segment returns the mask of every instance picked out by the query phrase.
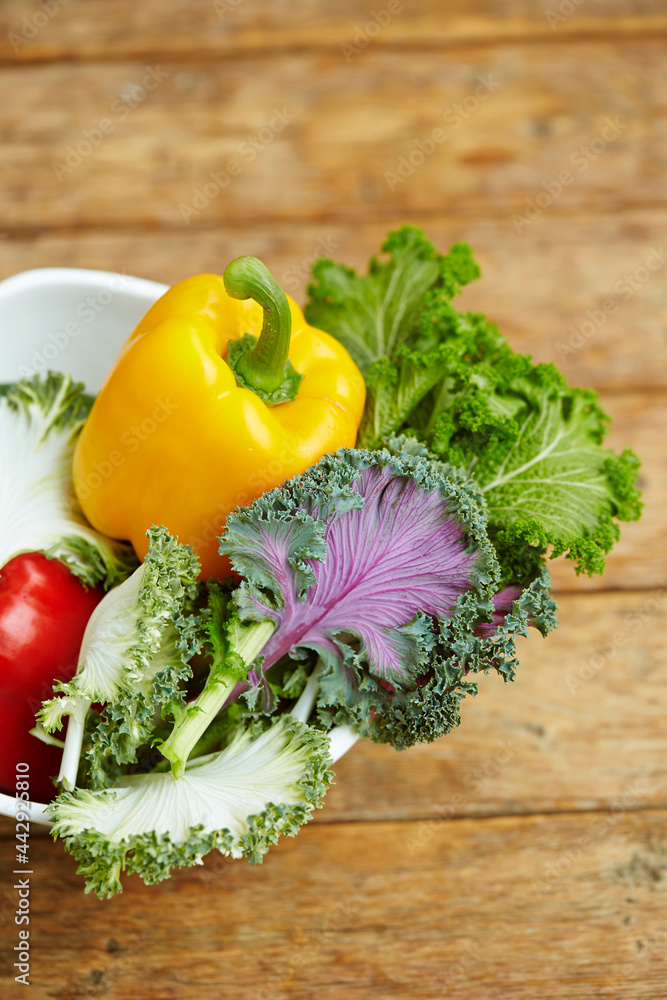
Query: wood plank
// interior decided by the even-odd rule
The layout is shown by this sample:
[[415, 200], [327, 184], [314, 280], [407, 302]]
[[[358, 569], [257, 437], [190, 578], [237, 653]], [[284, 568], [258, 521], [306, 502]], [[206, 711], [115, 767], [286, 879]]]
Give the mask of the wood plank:
[[326, 0], [285, 0], [245, 2], [238, 0], [188, 0], [187, 4], [174, 0], [158, 4], [154, 0], [138, 5], [128, 0], [87, 0], [85, 6], [69, 6], [69, 0], [54, 0], [37, 5], [31, 0], [10, 0], [0, 10], [0, 59], [27, 61], [58, 59], [112, 59], [149, 56], [157, 51], [164, 57], [196, 54], [198, 58], [309, 48], [336, 48], [357, 45], [352, 59], [369, 47], [449, 47], [459, 44], [580, 38], [602, 34], [619, 36], [652, 35], [667, 29], [667, 20], [659, 0], [647, 0], [640, 8], [631, 0], [614, 0], [595, 7], [566, 5], [562, 14], [557, 3], [539, 5], [532, 9], [517, 0], [499, 4], [490, 0], [478, 0], [473, 4], [455, 0], [444, 9], [438, 0], [405, 0], [368, 9], [355, 0], [343, 0], [333, 8]]
[[667, 807], [667, 678], [663, 669], [667, 630], [667, 590], [651, 592], [559, 596], [559, 628], [545, 640], [532, 630], [530, 639], [518, 642], [520, 663], [514, 683], [506, 686], [496, 675], [480, 678], [478, 696], [463, 703], [461, 727], [437, 742], [397, 753], [391, 748], [362, 740], [336, 766], [336, 785], [328, 792], [325, 806], [316, 821], [462, 817], [614, 808]]
[[[460, 307], [481, 311], [497, 322], [516, 350], [532, 353], [537, 361], [554, 361], [573, 384], [593, 386], [602, 392], [667, 387], [667, 285], [664, 266], [651, 272], [645, 260], [655, 266], [663, 252], [667, 211], [633, 210], [621, 213], [564, 217], [545, 216], [542, 227], [531, 227], [520, 235], [507, 229], [505, 219], [433, 218], [424, 221], [425, 232], [443, 252], [455, 241], [468, 240], [483, 269], [482, 278], [467, 288], [459, 301]], [[404, 223], [400, 217], [377, 222], [360, 222], [352, 226], [340, 221], [269, 224], [261, 220], [250, 226], [231, 225], [204, 231], [109, 230], [48, 232], [29, 237], [10, 236], [0, 239], [0, 279], [34, 267], [64, 266], [96, 268], [134, 274], [171, 284], [192, 273], [221, 272], [229, 261], [243, 252], [261, 257], [293, 297], [303, 303], [313, 259], [325, 255], [365, 271], [371, 254], [377, 253], [389, 229]]]
[[[236, 63], [224, 59], [203, 65], [196, 62], [26, 65], [18, 76], [13, 68], [0, 71], [0, 85], [11, 96], [0, 117], [4, 142], [0, 151], [4, 183], [0, 192], [0, 216], [6, 231], [62, 226], [222, 227], [271, 219], [297, 221], [336, 218], [356, 225], [363, 219], [428, 218], [444, 215], [489, 217], [505, 220], [508, 236], [515, 231], [513, 216], [540, 213], [534, 221], [515, 221], [521, 232], [539, 231], [547, 217], [562, 217], [573, 209], [609, 212], [618, 208], [664, 205], [667, 103], [663, 70], [667, 41], [588, 42], [570, 46], [457, 48], [446, 57], [438, 53], [371, 52], [351, 68], [339, 53], [293, 53]], [[559, 174], [570, 177], [559, 195]]]
[[[226, 995], [238, 1000], [377, 998], [381, 1000], [433, 1000], [444, 995], [462, 1000], [564, 1000], [573, 997], [624, 1000], [655, 1000], [663, 996], [667, 972], [665, 933], [666, 813], [548, 816], [436, 823], [415, 844], [419, 823], [353, 824], [306, 828], [297, 839], [275, 847], [261, 868], [209, 859], [203, 868], [183, 871], [167, 882], [148, 889], [130, 878], [123, 896], [104, 903], [83, 894], [73, 861], [45, 839], [34, 841], [31, 904], [31, 983], [36, 995], [54, 1000], [80, 1000], [99, 995], [111, 1000], [212, 1000]], [[18, 928], [7, 922], [2, 929], [0, 980], [7, 995], [13, 987], [11, 961]], [[3, 895], [8, 916], [17, 902], [11, 881], [4, 876]], [[10, 843], [0, 844], [3, 872], [12, 866]]]

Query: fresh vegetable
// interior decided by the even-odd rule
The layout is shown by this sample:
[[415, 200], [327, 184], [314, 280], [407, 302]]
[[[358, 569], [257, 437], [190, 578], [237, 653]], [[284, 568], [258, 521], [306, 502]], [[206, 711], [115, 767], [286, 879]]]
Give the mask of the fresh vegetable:
[[71, 466], [76, 438], [89, 412], [93, 400], [84, 394], [82, 385], [75, 383], [67, 376], [50, 373], [46, 378], [36, 377], [2, 389], [0, 395], [0, 568], [14, 556], [24, 552], [43, 552], [50, 558], [57, 558], [65, 562], [73, 574], [90, 586], [101, 583], [108, 587], [125, 577], [135, 562], [131, 548], [101, 534], [87, 523], [75, 496], [72, 481]]
[[307, 325], [298, 306], [286, 297], [262, 264], [254, 258], [240, 258], [230, 264], [224, 276], [204, 275], [188, 279], [170, 289], [149, 311], [129, 339], [94, 404], [76, 448], [73, 471], [77, 495], [90, 522], [109, 536], [130, 539], [141, 558], [146, 553], [146, 530], [159, 523], [193, 547], [201, 561], [203, 578], [228, 574], [229, 563], [219, 555], [217, 537], [228, 513], [340, 446], [354, 444], [365, 396], [364, 380], [345, 349], [333, 338]]
[[533, 365], [530, 358], [513, 352], [495, 326], [478, 313], [459, 313], [451, 302], [462, 286], [480, 275], [467, 245], [458, 244], [442, 257], [418, 229], [407, 227], [391, 234], [382, 249], [389, 255], [385, 261], [372, 260], [368, 276], [360, 277], [348, 268], [323, 259], [315, 265], [306, 317], [342, 342], [365, 374], [368, 392], [358, 445], [375, 448], [396, 433], [412, 434], [436, 456], [473, 476], [486, 500], [491, 536], [498, 549], [505, 583], [527, 583], [536, 576], [548, 550], [552, 558], [563, 554], [574, 562], [578, 572], [602, 573], [606, 555], [619, 536], [618, 521], [636, 520], [642, 510], [635, 484], [639, 461], [628, 448], [619, 456], [600, 447], [609, 422], [591, 389], [571, 389], [554, 365]]
[[125, 582], [107, 594], [92, 615], [83, 635], [76, 674], [70, 681], [55, 685], [56, 697], [44, 702], [38, 719], [49, 734], [61, 728], [65, 716], [70, 717], [59, 778], [67, 790], [75, 785], [88, 713], [94, 701], [104, 705], [103, 715], [93, 724], [85, 764], [87, 781], [95, 786], [109, 783], [108, 761], [118, 764], [134, 762], [138, 748], [149, 741], [156, 717], [165, 705], [173, 710], [186, 697], [182, 683], [192, 675], [187, 663], [197, 650], [196, 621], [187, 613], [196, 594], [199, 563], [191, 549], [176, 542], [162, 527], [149, 531], [149, 549], [145, 561]]
[[0, 788], [9, 795], [14, 793], [17, 762], [29, 764], [32, 795], [46, 801], [56, 793], [48, 775], [57, 775], [60, 757], [59, 750], [40, 741], [29, 732], [35, 724], [35, 713], [55, 680], [67, 681], [75, 672], [79, 649], [87, 621], [104, 594], [101, 588], [85, 588], [63, 563], [56, 559], [47, 559], [42, 553], [26, 553], [12, 558], [0, 570]]
[[169, 878], [171, 868], [199, 864], [203, 855], [216, 848], [226, 855], [258, 863], [281, 835], [294, 836], [320, 803], [332, 778], [327, 735], [289, 717], [281, 717], [264, 726], [256, 724], [247, 729], [238, 728], [223, 751], [190, 762], [183, 777], [175, 781], [169, 773], [136, 774], [120, 779], [111, 790], [93, 791], [82, 789], [60, 795], [50, 810], [54, 837], [63, 837], [67, 849], [81, 862], [79, 870], [87, 879], [86, 891], [95, 891], [102, 899], [122, 890], [120, 873], [137, 873], [147, 885]]

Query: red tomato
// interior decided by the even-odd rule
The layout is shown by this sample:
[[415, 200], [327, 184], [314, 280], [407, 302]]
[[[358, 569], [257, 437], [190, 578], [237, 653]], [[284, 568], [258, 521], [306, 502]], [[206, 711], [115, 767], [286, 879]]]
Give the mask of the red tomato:
[[61, 561], [47, 559], [42, 553], [25, 553], [13, 558], [0, 569], [0, 790], [14, 795], [17, 763], [29, 763], [30, 798], [48, 802], [57, 793], [49, 777], [58, 773], [61, 753], [59, 748], [47, 745], [29, 734], [42, 701], [51, 696], [53, 680], [69, 680], [74, 675], [84, 630], [91, 613], [104, 595], [101, 588], [86, 589]]

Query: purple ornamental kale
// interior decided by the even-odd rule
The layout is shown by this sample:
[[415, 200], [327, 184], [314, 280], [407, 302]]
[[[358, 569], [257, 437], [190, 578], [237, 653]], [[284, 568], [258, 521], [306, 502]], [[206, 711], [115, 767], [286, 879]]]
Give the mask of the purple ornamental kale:
[[[339, 515], [334, 508], [324, 520], [325, 560], [307, 559], [315, 580], [300, 601], [296, 576], [291, 572], [289, 535], [270, 531], [275, 522], [262, 522], [266, 557], [280, 570], [282, 607], [274, 607], [266, 598], [250, 596], [243, 610], [254, 609], [253, 616], [272, 618], [279, 626], [263, 650], [264, 671], [293, 649], [307, 647], [327, 660], [341, 656], [340, 642], [353, 635], [360, 640], [359, 654], [373, 674], [393, 683], [404, 684], [414, 646], [410, 626], [418, 613], [435, 618], [450, 616], [458, 597], [472, 586], [472, 572], [481, 555], [438, 489], [422, 490], [412, 478], [396, 476], [390, 465], [364, 468], [350, 486], [364, 503]], [[320, 509], [298, 506], [319, 521]]]
[[522, 587], [515, 585], [505, 587], [494, 595], [492, 601], [493, 605], [493, 609], [490, 622], [480, 622], [475, 630], [475, 634], [484, 638], [492, 638], [497, 632], [499, 627], [503, 625], [507, 615], [512, 609], [514, 601], [518, 599], [522, 592]]
[[251, 671], [248, 678], [251, 686], [284, 655], [312, 649], [321, 657], [326, 673], [343, 669], [351, 687], [362, 685], [369, 675], [388, 685], [412, 689], [436, 643], [436, 621], [450, 619], [462, 594], [475, 593], [475, 602], [490, 602], [497, 578], [495, 555], [487, 537], [483, 511], [465, 491], [419, 457], [347, 450], [325, 458], [314, 467], [229, 517], [220, 548], [244, 579], [235, 598], [241, 620], [274, 620], [277, 629], [262, 650], [261, 672]]

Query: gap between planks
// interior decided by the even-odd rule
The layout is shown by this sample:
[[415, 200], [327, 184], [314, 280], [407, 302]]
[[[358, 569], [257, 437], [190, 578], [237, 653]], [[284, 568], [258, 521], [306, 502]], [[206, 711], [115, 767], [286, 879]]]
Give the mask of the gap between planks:
[[[168, 59], [174, 65], [190, 63], [196, 58], [198, 65], [214, 64], [223, 56], [230, 61], [242, 62], [262, 56], [276, 60], [309, 53], [313, 54], [340, 51], [340, 46], [351, 41], [351, 33], [358, 25], [351, 23], [347, 34], [329, 41], [281, 42], [280, 36], [269, 36], [264, 44], [238, 36], [232, 45], [201, 48], [201, 38], [196, 36], [183, 44], [174, 39], [166, 39], [162, 47], [129, 46], [117, 54], [110, 50], [107, 40], [100, 41], [99, 46], [89, 43], [79, 51], [58, 51], [58, 46], [27, 46], [15, 57], [0, 54], [0, 69], [31, 67], [48, 64], [80, 64], [88, 62], [115, 64], [137, 60]], [[667, 18], [644, 19], [640, 22], [618, 20], [605, 27], [567, 28], [563, 25], [560, 31], [533, 28], [503, 32], [494, 25], [494, 33], [482, 36], [472, 32], [452, 33], [450, 37], [423, 38], [416, 40], [407, 38], [375, 43], [375, 49], [390, 53], [418, 54], [446, 51], [464, 46], [472, 50], [482, 50], [507, 45], [527, 47], [533, 46], [650, 41], [667, 37]], [[362, 61], [367, 52], [361, 51], [355, 57], [355, 61]]]
[[[454, 221], [500, 223], [507, 222], [508, 216], [517, 207], [513, 199], [504, 204], [496, 200], [491, 204], [459, 208], [455, 207], [445, 215], [417, 207], [399, 211], [360, 212], [358, 204], [353, 204], [354, 215], [337, 212], [316, 212], [288, 220], [284, 215], [250, 214], [230, 221], [229, 230], [245, 230], [253, 225], [263, 230], [280, 229], [288, 223], [295, 229], [316, 225], [345, 226], [353, 223], [355, 227], [379, 225], [395, 226], [416, 225], [433, 227]], [[31, 240], [46, 236], [60, 237], [86, 234], [123, 233], [150, 236], [162, 233], [169, 236], [196, 233], [220, 234], [222, 228], [218, 219], [209, 224], [193, 222], [186, 226], [161, 222], [142, 221], [138, 223], [129, 221], [105, 219], [103, 224], [94, 220], [78, 222], [74, 225], [54, 223], [15, 226], [10, 223], [1, 224], [0, 240]], [[550, 206], [550, 219], [553, 223], [589, 221], [592, 215], [614, 216], [620, 219], [638, 213], [667, 212], [667, 199], [642, 202], [619, 201], [612, 205], [596, 206], [593, 213], [588, 205]]]
[[[361, 818], [322, 820], [316, 823], [306, 823], [302, 829], [307, 826], [312, 829], [356, 827], [366, 826], [373, 828], [384, 826], [436, 824], [463, 823], [489, 824], [499, 820], [537, 820], [555, 817], [576, 819], [580, 817], [611, 814], [626, 815], [649, 814], [667, 812], [667, 802], [658, 804], [637, 806], [625, 806], [621, 809], [601, 808], [561, 809], [513, 812], [509, 811], [490, 812], [477, 815], [454, 815], [450, 817], [434, 817], [427, 814], [407, 817], [384, 817], [375, 819]], [[15, 831], [13, 819], [2, 816], [0, 820], [0, 845], [15, 841]], [[30, 838], [51, 839], [50, 829], [43, 824], [31, 823]], [[55, 846], [62, 841], [54, 840]]]

